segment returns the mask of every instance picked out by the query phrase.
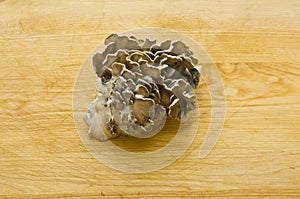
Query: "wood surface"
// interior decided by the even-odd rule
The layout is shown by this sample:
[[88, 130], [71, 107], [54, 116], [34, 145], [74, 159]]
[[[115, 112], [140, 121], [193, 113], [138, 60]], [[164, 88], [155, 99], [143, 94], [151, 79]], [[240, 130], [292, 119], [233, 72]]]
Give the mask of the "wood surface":
[[[207, 197], [300, 198], [300, 193], [300, 26], [300, 1], [292, 1], [122, 1], [118, 0], [104, 1], [27, 1], [0, 0], [0, 198], [174, 198], [181, 197], [192, 198]], [[128, 174], [111, 169], [98, 161], [87, 151], [79, 137], [73, 120], [72, 101], [73, 88], [80, 66], [92, 50], [109, 34], [150, 27], [173, 29], [201, 43], [217, 65], [224, 82], [227, 108], [225, 122], [221, 137], [211, 153], [204, 159], [198, 159], [199, 150], [210, 122], [211, 106], [206, 83], [202, 82], [197, 91], [201, 111], [200, 128], [195, 140], [182, 157], [166, 168], [146, 174]]]

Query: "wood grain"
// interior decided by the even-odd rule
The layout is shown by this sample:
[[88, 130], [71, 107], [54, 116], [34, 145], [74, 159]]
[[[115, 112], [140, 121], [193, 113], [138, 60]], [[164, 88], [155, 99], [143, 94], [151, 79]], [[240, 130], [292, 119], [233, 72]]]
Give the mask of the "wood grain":
[[[300, 197], [300, 67], [300, 1], [192, 1], [188, 3], [184, 1], [118, 1], [25, 1], [1, 0], [0, 5], [0, 162], [0, 198], [149, 198], [169, 198], [184, 197], [188, 198], [211, 197], [269, 197], [295, 198]], [[99, 162], [91, 156], [81, 142], [74, 125], [72, 109], [72, 96], [74, 83], [81, 64], [93, 49], [110, 33], [152, 27], [173, 29], [190, 37], [203, 45], [217, 65], [222, 76], [225, 88], [227, 108], [224, 128], [219, 141], [212, 152], [204, 159], [198, 159], [199, 149], [210, 121], [210, 97], [204, 82], [196, 89], [202, 114], [199, 131], [196, 138], [185, 154], [173, 164], [161, 170], [152, 173], [132, 175], [112, 170]]]

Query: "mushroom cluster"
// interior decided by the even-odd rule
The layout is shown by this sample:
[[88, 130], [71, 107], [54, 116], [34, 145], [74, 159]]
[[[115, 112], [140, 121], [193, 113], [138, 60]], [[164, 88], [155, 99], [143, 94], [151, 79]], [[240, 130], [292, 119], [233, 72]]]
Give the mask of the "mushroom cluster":
[[98, 77], [97, 86], [97, 97], [90, 105], [85, 120], [89, 127], [89, 135], [101, 141], [102, 141], [122, 135], [128, 135], [141, 138], [149, 137], [154, 135], [162, 129], [168, 117], [177, 119], [183, 122], [187, 120], [187, 116], [188, 112], [196, 108], [196, 97], [192, 91], [199, 84], [200, 71], [201, 67], [195, 65], [199, 62], [193, 55], [192, 51], [183, 42], [176, 40], [175, 41], [167, 40], [157, 44], [155, 39], [147, 38], [143, 41], [131, 36], [112, 34], [104, 40], [105, 48], [102, 52], [97, 52], [93, 57], [93, 67]]

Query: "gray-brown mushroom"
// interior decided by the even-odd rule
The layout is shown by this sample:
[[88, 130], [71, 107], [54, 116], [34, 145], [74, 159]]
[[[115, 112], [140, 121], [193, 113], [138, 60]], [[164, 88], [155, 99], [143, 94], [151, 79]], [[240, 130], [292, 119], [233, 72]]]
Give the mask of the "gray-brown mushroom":
[[192, 51], [183, 42], [167, 40], [157, 44], [155, 39], [147, 38], [144, 40], [139, 40], [132, 36], [128, 36], [112, 34], [103, 42], [106, 46], [102, 52], [97, 52], [93, 57], [93, 67], [98, 77], [97, 88], [97, 97], [91, 104], [85, 120], [89, 127], [89, 134], [93, 137], [102, 141], [122, 135], [128, 135], [143, 138], [152, 136], [160, 131], [163, 127], [167, 118], [169, 117], [181, 120], [186, 120], [188, 112], [196, 108], [196, 97], [193, 92], [199, 81], [201, 67], [196, 65], [198, 61], [193, 55]]

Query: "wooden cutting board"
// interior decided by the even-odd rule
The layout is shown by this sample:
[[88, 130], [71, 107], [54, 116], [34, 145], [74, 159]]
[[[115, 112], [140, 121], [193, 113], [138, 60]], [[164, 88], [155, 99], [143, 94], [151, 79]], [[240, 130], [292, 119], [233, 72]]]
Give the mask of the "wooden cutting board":
[[[0, 155], [0, 197], [7, 198], [152, 198], [246, 197], [289, 197], [296, 198], [300, 197], [300, 58], [300, 1], [142, 1], [34, 1], [0, 0]], [[135, 29], [148, 27], [173, 29], [193, 39], [204, 47], [216, 64], [223, 80], [226, 96], [226, 116], [222, 135], [211, 153], [204, 159], [199, 158], [199, 149], [211, 120], [211, 106], [208, 85], [204, 82], [197, 88], [198, 102], [201, 110], [200, 127], [195, 139], [184, 155], [172, 164], [160, 170], [142, 174], [131, 174], [117, 171], [106, 166], [93, 157], [87, 150], [81, 141], [74, 123], [72, 105], [73, 88], [80, 66], [93, 49], [111, 33], [119, 33]], [[161, 142], [156, 145], [137, 145], [142, 152], [156, 150]], [[115, 141], [129, 151], [136, 150], [124, 143], [125, 139]]]

